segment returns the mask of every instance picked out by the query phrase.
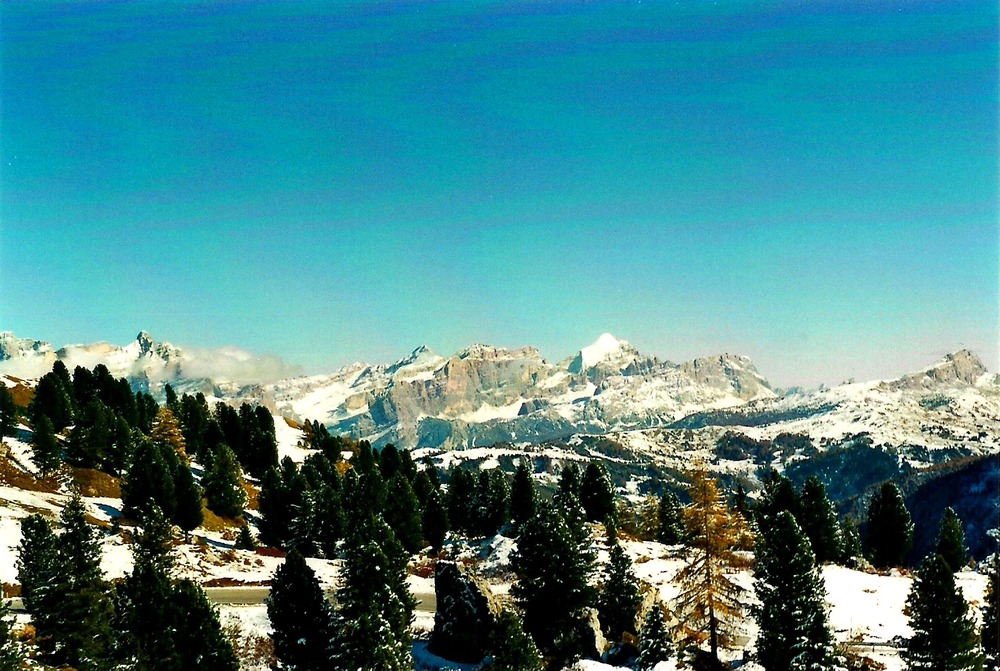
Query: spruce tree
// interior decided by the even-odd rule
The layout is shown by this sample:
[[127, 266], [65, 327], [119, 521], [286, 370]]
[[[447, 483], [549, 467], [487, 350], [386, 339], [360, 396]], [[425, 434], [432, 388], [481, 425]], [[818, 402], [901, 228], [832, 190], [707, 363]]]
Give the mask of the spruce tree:
[[892, 482], [885, 482], [872, 497], [867, 513], [867, 523], [866, 538], [872, 564], [879, 568], [885, 568], [902, 566], [905, 558], [912, 545], [913, 523], [899, 490]]
[[446, 510], [441, 496], [436, 490], [432, 490], [429, 495], [424, 505], [422, 516], [422, 527], [425, 539], [435, 552], [440, 552], [447, 534], [449, 523]]
[[982, 614], [982, 624], [980, 636], [985, 656], [985, 667], [990, 671], [997, 671], [1000, 667], [1000, 555], [993, 554], [986, 564], [988, 575], [988, 583], [985, 601]]
[[46, 415], [42, 414], [36, 419], [32, 440], [32, 461], [43, 476], [53, 473], [62, 464], [62, 452], [54, 432], [53, 425]]
[[954, 573], [959, 571], [967, 564], [968, 554], [962, 522], [951, 507], [946, 507], [940, 521], [935, 551], [939, 553]]
[[234, 545], [235, 548], [244, 550], [253, 551], [256, 549], [256, 543], [251, 532], [247, 524], [243, 524], [238, 535]]
[[202, 491], [196, 483], [190, 470], [183, 462], [178, 461], [174, 469], [174, 486], [176, 502], [174, 511], [171, 521], [182, 529], [187, 537], [191, 531], [200, 526], [203, 521], [202, 498]]
[[20, 671], [23, 661], [23, 656], [21, 651], [14, 639], [12, 631], [12, 622], [9, 616], [9, 607], [5, 601], [0, 600], [0, 671]]
[[758, 527], [764, 527], [780, 513], [784, 511], [790, 512], [797, 520], [800, 515], [801, 507], [800, 497], [794, 486], [788, 478], [771, 468], [765, 480], [761, 494], [753, 508], [756, 522]]
[[578, 500], [580, 499], [581, 482], [579, 468], [575, 463], [571, 462], [561, 469], [558, 484], [557, 496], [565, 496], [571, 494]]
[[317, 491], [315, 496], [316, 536], [315, 542], [323, 556], [329, 559], [335, 558], [337, 551], [337, 543], [343, 538], [347, 525], [340, 494], [332, 486], [324, 485]]
[[863, 557], [863, 553], [857, 524], [853, 518], [846, 517], [841, 520], [840, 529], [840, 533], [842, 542], [841, 547], [841, 554], [839, 558], [840, 563], [849, 567], [853, 567], [857, 565], [859, 559]]
[[0, 439], [5, 436], [11, 436], [15, 435], [20, 413], [18, 407], [15, 403], [13, 395], [4, 383], [0, 382]]
[[687, 490], [692, 503], [681, 511], [686, 535], [691, 551], [691, 561], [679, 571], [675, 579], [679, 583], [680, 591], [677, 604], [684, 638], [697, 643], [708, 640], [712, 658], [718, 663], [718, 648], [731, 646], [742, 614], [744, 589], [735, 582], [731, 576], [733, 569], [745, 566], [747, 562], [735, 549], [745, 530], [742, 518], [730, 512], [714, 481], [703, 465], [697, 465], [690, 475], [691, 482]]
[[522, 526], [517, 548], [511, 559], [511, 566], [518, 578], [510, 592], [524, 613], [524, 627], [545, 654], [565, 662], [579, 651], [579, 644], [574, 638], [585, 610], [593, 604], [593, 592], [588, 582], [592, 562], [574, 538], [565, 520], [552, 508], [543, 505], [536, 515]]
[[407, 553], [412, 554], [418, 552], [423, 546], [423, 534], [420, 505], [409, 481], [402, 473], [397, 471], [388, 485], [384, 518]]
[[173, 605], [179, 615], [175, 627], [174, 638], [176, 643], [177, 661], [175, 668], [179, 671], [190, 669], [210, 669], [214, 671], [239, 671], [240, 664], [231, 644], [223, 631], [216, 612], [201, 587], [186, 578], [174, 586], [172, 594]]
[[597, 599], [597, 605], [600, 623], [605, 634], [610, 640], [617, 641], [623, 640], [625, 634], [636, 635], [636, 616], [642, 600], [639, 591], [639, 584], [633, 572], [632, 562], [612, 531], [608, 536], [609, 550], [609, 561], [604, 570]]
[[452, 529], [470, 533], [470, 526], [472, 521], [470, 511], [472, 505], [475, 483], [470, 473], [462, 468], [456, 467], [451, 472], [447, 490], [447, 510]]
[[603, 521], [614, 514], [614, 496], [609, 476], [605, 467], [600, 462], [590, 461], [585, 469], [580, 486], [580, 499], [588, 521], [594, 522]]
[[473, 495], [470, 526], [474, 534], [481, 536], [494, 536], [508, 519], [509, 501], [509, 488], [503, 472], [498, 468], [493, 468], [479, 473]]
[[756, 543], [754, 568], [755, 588], [759, 604], [753, 609], [760, 631], [757, 641], [757, 659], [766, 671], [819, 671], [833, 668], [832, 640], [824, 599], [825, 590], [807, 537], [789, 512], [783, 511], [777, 515], [767, 527], [762, 529]]
[[173, 470], [158, 447], [146, 440], [140, 442], [128, 471], [121, 485], [122, 492], [123, 514], [134, 519], [140, 519], [148, 509], [153, 502], [168, 516], [172, 515], [176, 504], [173, 476]]
[[663, 609], [657, 601], [647, 612], [643, 620], [639, 635], [639, 655], [636, 665], [637, 671], [651, 671], [659, 662], [668, 662], [675, 651], [667, 631]]
[[513, 477], [510, 496], [510, 517], [515, 528], [519, 527], [536, 514], [537, 502], [537, 495], [526, 460], [522, 459], [519, 463]]
[[294, 548], [286, 556], [284, 562], [276, 570], [266, 605], [273, 632], [272, 637], [276, 657], [284, 668], [294, 671], [325, 671], [332, 667], [329, 647], [333, 632], [332, 610], [320, 587], [315, 574], [299, 551]]
[[48, 520], [36, 512], [23, 519], [20, 524], [21, 536], [16, 563], [18, 572], [18, 581], [21, 587], [21, 596], [25, 609], [37, 619], [46, 617], [54, 605], [56, 583], [62, 574], [57, 547], [56, 537]]
[[211, 463], [202, 479], [202, 484], [207, 502], [207, 507], [219, 516], [234, 518], [242, 515], [246, 501], [246, 496], [242, 486], [242, 475], [239, 464], [235, 455], [228, 445], [223, 443], [218, 445], [212, 454]]
[[83, 468], [98, 468], [103, 465], [106, 455], [111, 446], [113, 414], [100, 400], [94, 399], [82, 411], [77, 413], [77, 423], [70, 436], [66, 451], [66, 458], [70, 463]]
[[681, 505], [676, 495], [671, 491], [667, 490], [661, 494], [658, 500], [658, 515], [656, 535], [656, 540], [666, 545], [676, 545], [683, 542], [683, 524], [681, 518]]
[[34, 424], [41, 415], [46, 415], [50, 420], [55, 430], [60, 431], [71, 424], [73, 420], [73, 402], [60, 376], [53, 371], [43, 376], [36, 386], [29, 408], [29, 414]]
[[797, 520], [802, 530], [808, 538], [817, 563], [824, 563], [836, 561], [840, 558], [842, 551], [842, 542], [838, 520], [832, 504], [826, 494], [824, 485], [814, 476], [809, 476], [803, 485], [800, 501], [800, 513]]
[[982, 657], [980, 653], [974, 620], [963, 595], [955, 582], [954, 575], [944, 558], [935, 553], [930, 555], [922, 562], [907, 599], [906, 605], [913, 634], [901, 654], [911, 671], [977, 671], [982, 668]]
[[533, 640], [525, 632], [520, 617], [511, 610], [505, 609], [497, 616], [496, 626], [491, 637], [490, 658], [483, 671], [543, 671], [544, 665], [540, 654]]

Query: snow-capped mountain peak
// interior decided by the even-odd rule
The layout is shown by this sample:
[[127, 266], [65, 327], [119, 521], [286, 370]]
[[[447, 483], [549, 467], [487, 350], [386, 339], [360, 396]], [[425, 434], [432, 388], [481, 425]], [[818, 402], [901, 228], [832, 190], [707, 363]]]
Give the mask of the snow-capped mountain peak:
[[617, 338], [609, 333], [604, 333], [592, 344], [582, 348], [568, 363], [567, 369], [570, 373], [577, 374], [598, 367], [608, 370], [622, 371], [639, 357], [639, 352], [628, 342]]

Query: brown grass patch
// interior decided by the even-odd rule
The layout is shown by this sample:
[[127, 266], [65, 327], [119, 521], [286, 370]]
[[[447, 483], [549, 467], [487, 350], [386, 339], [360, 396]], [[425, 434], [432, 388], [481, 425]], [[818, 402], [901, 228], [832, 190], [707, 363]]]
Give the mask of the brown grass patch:
[[13, 398], [15, 405], [21, 408], [27, 408], [33, 398], [34, 389], [26, 384], [22, 379], [11, 376], [4, 376], [15, 382], [15, 386], [8, 388]]
[[19, 584], [5, 583], [4, 581], [0, 587], [2, 587], [2, 594], [3, 598], [8, 598], [19, 597], [21, 592], [21, 587]]
[[13, 633], [16, 640], [21, 643], [31, 643], [35, 640], [37, 633], [33, 624], [26, 624], [21, 627], [14, 630]]
[[229, 518], [220, 516], [208, 509], [204, 500], [202, 501], [203, 521], [201, 527], [209, 531], [218, 532], [223, 532], [234, 527], [239, 528], [243, 523], [241, 518]]
[[286, 424], [290, 427], [297, 430], [302, 430], [304, 429], [303, 425], [288, 417], [283, 417]]
[[259, 547], [255, 549], [255, 553], [261, 556], [277, 558], [285, 558], [285, 553], [279, 549], [275, 548], [265, 547]]
[[79, 490], [82, 496], [89, 497], [114, 498], [121, 498], [121, 492], [120, 479], [95, 469], [71, 468], [72, 480]]
[[242, 487], [246, 495], [247, 501], [245, 509], [248, 510], [257, 511], [259, 508], [258, 497], [259, 499], [260, 490], [255, 486], [249, 482], [243, 481], [242, 483]]
[[57, 493], [59, 489], [59, 482], [55, 475], [40, 478], [19, 468], [8, 458], [0, 458], [0, 484], [35, 492]]

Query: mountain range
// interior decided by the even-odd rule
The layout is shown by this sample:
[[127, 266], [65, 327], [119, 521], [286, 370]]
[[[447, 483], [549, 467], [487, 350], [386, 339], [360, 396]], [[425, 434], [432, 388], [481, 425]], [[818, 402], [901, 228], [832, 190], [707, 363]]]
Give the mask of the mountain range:
[[606, 334], [561, 362], [548, 362], [532, 347], [509, 349], [476, 344], [445, 358], [424, 346], [392, 364], [354, 364], [327, 375], [301, 376], [275, 358], [257, 357], [238, 349], [188, 351], [154, 339], [144, 331], [124, 347], [101, 343], [54, 348], [47, 342], [18, 338], [8, 332], [0, 333], [0, 376], [38, 377], [60, 359], [70, 368], [105, 364], [115, 376], [127, 377], [135, 388], [161, 394], [168, 382], [179, 392], [200, 392], [219, 401], [260, 404], [291, 420], [320, 420], [334, 432], [383, 444], [446, 449], [549, 440], [577, 434], [606, 434], [655, 429], [689, 431], [709, 427], [737, 427], [755, 434], [800, 432], [822, 441], [865, 432], [886, 443], [943, 447], [957, 442], [986, 450], [1000, 439], [1000, 383], [969, 350], [960, 350], [923, 369], [894, 380], [844, 384], [835, 387], [783, 393], [773, 388], [747, 357], [725, 354], [675, 363], [642, 354], [626, 342]]

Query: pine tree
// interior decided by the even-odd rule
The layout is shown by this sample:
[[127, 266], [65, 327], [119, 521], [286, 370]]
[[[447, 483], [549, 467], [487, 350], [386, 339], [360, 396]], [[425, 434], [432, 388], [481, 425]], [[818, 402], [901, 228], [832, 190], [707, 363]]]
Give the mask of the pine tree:
[[509, 488], [505, 477], [499, 467], [484, 471], [480, 471], [473, 495], [470, 526], [473, 533], [480, 536], [494, 536], [508, 519], [509, 501]]
[[863, 557], [863, 553], [861, 545], [860, 536], [857, 525], [853, 518], [846, 517], [841, 520], [840, 529], [840, 533], [842, 542], [841, 553], [839, 560], [845, 566], [852, 567], [856, 566], [859, 559]]
[[901, 653], [911, 671], [977, 671], [983, 667], [973, 617], [946, 561], [939, 554], [931, 554], [923, 561], [911, 588], [906, 604], [913, 633], [906, 648]]
[[981, 639], [986, 661], [985, 667], [990, 671], [997, 671], [1000, 667], [1000, 556], [994, 554], [987, 563], [988, 579], [988, 586], [982, 616]]
[[651, 671], [658, 663], [669, 661], [674, 652], [673, 646], [667, 631], [663, 609], [659, 603], [655, 603], [647, 612], [643, 620], [639, 635], [639, 655], [636, 666], [637, 671]]
[[584, 472], [580, 487], [580, 499], [588, 521], [594, 522], [603, 521], [615, 513], [614, 504], [614, 496], [609, 476], [605, 467], [600, 462], [590, 461]]
[[[46, 415], [50, 420], [55, 430], [60, 431], [71, 424], [73, 420], [73, 403], [71, 397], [60, 376], [54, 370], [41, 378], [36, 386], [29, 408], [29, 414], [34, 425], [40, 415]], [[57, 365], [62, 363], [57, 361]]]
[[957, 572], [967, 564], [968, 554], [962, 522], [952, 508], [948, 507], [944, 511], [940, 522], [935, 551], [940, 554], [953, 572]]
[[153, 422], [150, 438], [154, 445], [171, 450], [177, 454], [183, 462], [188, 462], [188, 457], [186, 451], [184, 438], [174, 413], [168, 408], [161, 408]]
[[901, 493], [893, 483], [885, 482], [873, 496], [870, 502], [867, 514], [867, 527], [866, 538], [872, 562], [878, 568], [902, 566], [905, 558], [912, 545], [913, 525], [910, 515], [904, 504]]
[[524, 614], [524, 627], [545, 654], [554, 656], [560, 660], [570, 659], [578, 651], [578, 643], [574, 639], [583, 613], [593, 602], [593, 592], [588, 583], [592, 559], [584, 554], [561, 515], [547, 506], [542, 506], [536, 515], [522, 526], [517, 549], [512, 555], [511, 566], [518, 578], [510, 590]]
[[122, 474], [126, 466], [130, 461], [133, 453], [134, 443], [131, 426], [122, 416], [114, 416], [112, 426], [110, 443], [106, 448], [101, 467], [107, 472], [116, 476]]
[[803, 485], [800, 501], [800, 513], [797, 520], [802, 530], [808, 538], [817, 563], [825, 563], [835, 561], [841, 556], [842, 542], [838, 520], [832, 504], [826, 494], [824, 485], [814, 476], [809, 476]]
[[400, 471], [402, 464], [400, 454], [394, 444], [388, 443], [382, 449], [379, 454], [379, 468], [385, 481], [390, 482]]
[[435, 552], [440, 552], [447, 534], [449, 523], [447, 512], [440, 495], [436, 490], [431, 490], [423, 509], [422, 520], [422, 526], [425, 539]]
[[544, 667], [541, 656], [533, 640], [525, 633], [520, 619], [517, 614], [510, 610], [505, 609], [498, 615], [495, 629], [491, 638], [490, 659], [483, 671], [543, 671]]
[[186, 538], [190, 532], [200, 526], [203, 522], [202, 495], [200, 487], [196, 484], [189, 468], [179, 460], [175, 466], [173, 478], [176, 502], [175, 509], [171, 521], [183, 530]]
[[155, 503], [167, 516], [172, 515], [175, 505], [175, 494], [172, 469], [157, 446], [147, 441], [142, 441], [138, 446], [131, 465], [122, 483], [122, 492], [123, 514], [134, 519], [141, 518], [151, 503]]
[[409, 481], [401, 472], [397, 472], [389, 483], [384, 518], [407, 553], [412, 554], [419, 551], [423, 546], [423, 535], [420, 506]]
[[452, 529], [470, 533], [471, 516], [470, 512], [472, 504], [475, 483], [469, 472], [461, 468], [454, 468], [451, 472], [447, 490], [447, 510]]
[[315, 529], [316, 537], [315, 541], [324, 557], [331, 559], [335, 557], [337, 552], [337, 543], [343, 538], [347, 524], [340, 495], [334, 487], [325, 484], [316, 492], [315, 505], [316, 525]]
[[314, 571], [307, 565], [302, 555], [294, 547], [286, 556], [282, 565], [276, 570], [269, 596], [266, 601], [268, 614], [273, 630], [272, 637], [276, 656], [284, 668], [294, 671], [325, 671], [332, 667], [329, 646], [333, 634], [332, 623], [332, 610], [320, 587]]
[[832, 647], [833, 641], [824, 602], [825, 590], [807, 537], [789, 512], [783, 511], [775, 517], [770, 525], [761, 531], [756, 543], [754, 568], [755, 588], [759, 604], [753, 608], [760, 632], [757, 641], [757, 659], [766, 671], [819, 671], [833, 668]]
[[[354, 519], [345, 547], [343, 570], [343, 584], [336, 594], [340, 607], [336, 615], [335, 668], [347, 668], [365, 671], [410, 671], [412, 666], [410, 625], [415, 602], [406, 585], [406, 565], [408, 557], [392, 531], [380, 516], [369, 514]], [[364, 477], [378, 475], [376, 470]]]
[[57, 469], [62, 462], [62, 452], [54, 432], [53, 425], [46, 415], [40, 414], [36, 420], [32, 440], [32, 461], [43, 475], [49, 475]]
[[681, 516], [681, 506], [677, 497], [673, 492], [668, 490], [661, 494], [658, 501], [658, 522], [655, 540], [666, 545], [676, 545], [682, 543], [684, 534]]
[[234, 545], [235, 548], [244, 550], [253, 551], [256, 549], [256, 543], [251, 532], [247, 524], [243, 524], [238, 535]]
[[745, 531], [743, 520], [730, 512], [714, 481], [703, 465], [698, 465], [690, 475], [692, 484], [687, 488], [692, 503], [682, 510], [682, 519], [692, 552], [690, 562], [679, 571], [675, 579], [679, 582], [678, 608], [685, 638], [696, 642], [709, 641], [711, 655], [718, 663], [718, 647], [730, 647], [738, 628], [737, 624], [742, 614], [742, 597], [745, 590], [729, 576], [733, 569], [745, 566], [747, 562], [736, 550], [737, 543]]
[[9, 607], [5, 601], [0, 600], [0, 671], [19, 671], [23, 662], [23, 656], [13, 637], [12, 630], [12, 623], [9, 617]]
[[510, 499], [510, 517], [515, 528], [519, 527], [535, 515], [537, 504], [537, 495], [526, 460], [522, 459], [519, 463], [512, 479]]
[[11, 436], [15, 435], [20, 413], [18, 406], [15, 403], [13, 395], [4, 383], [0, 383], [0, 439], [5, 436]]
[[164, 387], [165, 400], [167, 409], [173, 410], [175, 409], [179, 409], [179, 401], [176, 392], [168, 382]]
[[565, 496], [571, 493], [578, 501], [580, 498], [581, 480], [578, 466], [571, 462], [563, 467], [560, 472], [560, 477], [558, 483], [558, 488], [556, 496]]
[[754, 506], [755, 517], [758, 527], [764, 527], [780, 513], [784, 511], [790, 512], [797, 520], [800, 516], [801, 506], [799, 495], [794, 486], [788, 478], [771, 468], [764, 482], [764, 486], [760, 496]]
[[113, 414], [100, 400], [94, 399], [82, 411], [77, 413], [77, 424], [71, 433], [66, 452], [67, 461], [83, 468], [97, 468], [102, 466], [112, 441], [112, 423], [114, 419]]
[[609, 550], [609, 561], [605, 569], [597, 600], [599, 619], [605, 634], [611, 640], [618, 641], [623, 639], [624, 634], [636, 634], [636, 616], [642, 600], [639, 591], [639, 584], [634, 574], [631, 560], [627, 555], [612, 531], [608, 536]]
[[44, 618], [53, 606], [53, 594], [55, 585], [62, 571], [59, 561], [56, 538], [48, 520], [40, 514], [34, 513], [21, 520], [21, 540], [18, 548], [17, 567], [22, 601], [26, 610], [36, 618]]
[[176, 668], [180, 670], [193, 669], [210, 669], [214, 671], [238, 671], [240, 665], [231, 644], [223, 631], [216, 612], [201, 587], [189, 580], [183, 580], [173, 587], [172, 599], [174, 607], [180, 615], [177, 620], [174, 638], [176, 642], [177, 660]]
[[215, 513], [225, 517], [235, 518], [242, 515], [246, 501], [246, 497], [242, 484], [242, 474], [235, 455], [227, 444], [219, 444], [212, 454], [211, 463], [202, 479], [202, 483], [207, 501], [207, 507]]

